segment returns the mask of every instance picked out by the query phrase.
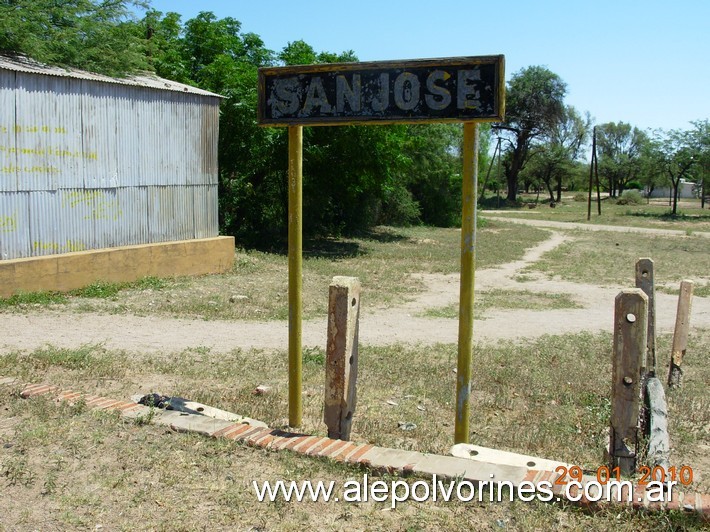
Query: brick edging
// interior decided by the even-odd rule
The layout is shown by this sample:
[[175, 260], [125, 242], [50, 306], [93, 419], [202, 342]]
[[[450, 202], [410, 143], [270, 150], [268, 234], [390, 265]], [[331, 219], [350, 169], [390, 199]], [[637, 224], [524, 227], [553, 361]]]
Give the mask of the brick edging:
[[[223, 438], [241, 442], [249, 446], [277, 451], [288, 450], [302, 455], [326, 458], [335, 461], [402, 475], [417, 474], [428, 477], [435, 474], [440, 478], [488, 481], [494, 476], [490, 471], [502, 474], [496, 480], [511, 480], [514, 486], [524, 482], [539, 482], [546, 480], [553, 483], [553, 493], [559, 498], [565, 495], [565, 485], [555, 485], [556, 472], [474, 462], [468, 459], [422, 453], [414, 451], [403, 451], [323, 437], [218, 420], [204, 416], [157, 410], [140, 404], [66, 390], [47, 384], [26, 384], [19, 395], [25, 399], [41, 395], [54, 394], [56, 401], [74, 404], [84, 401], [87, 407], [94, 410], [117, 411], [124, 417], [136, 418], [153, 412], [152, 423], [168, 425], [174, 430], [185, 432], [198, 432], [213, 438]], [[571, 490], [572, 497], [583, 496], [577, 501], [568, 501], [585, 507], [600, 508], [608, 506], [630, 506], [636, 510], [696, 512], [703, 520], [710, 521], [710, 494], [673, 492], [672, 500], [665, 502], [650, 502], [644, 488], [636, 485], [631, 502], [592, 502], [586, 499], [578, 488]], [[20, 384], [17, 380], [0, 377], [0, 386]], [[582, 482], [589, 482], [596, 479], [585, 476]]]

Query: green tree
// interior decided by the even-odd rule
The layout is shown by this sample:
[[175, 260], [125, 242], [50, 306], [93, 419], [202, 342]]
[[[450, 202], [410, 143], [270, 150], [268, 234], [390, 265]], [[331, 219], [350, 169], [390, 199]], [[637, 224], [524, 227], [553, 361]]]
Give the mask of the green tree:
[[150, 68], [145, 52], [145, 39], [135, 32], [135, 21], [132, 6], [145, 7], [147, 3], [136, 0], [114, 0], [110, 1], [86, 0], [0, 0], [0, 52], [25, 55], [44, 63], [78, 68], [114, 76], [121, 76], [141, 70]]
[[602, 178], [606, 179], [608, 191], [611, 197], [620, 196], [629, 182], [634, 181], [640, 178], [644, 165], [643, 161], [644, 147], [649, 141], [648, 135], [643, 131], [624, 122], [608, 122], [597, 127], [597, 143], [599, 172]]
[[535, 144], [545, 138], [562, 117], [565, 109], [563, 102], [566, 91], [566, 85], [558, 75], [541, 66], [529, 66], [514, 74], [508, 84], [506, 99], [506, 121], [496, 128], [504, 133], [507, 145], [506, 152], [503, 162], [508, 189], [507, 200], [513, 202], [517, 200], [519, 174], [524, 168], [532, 154], [531, 150]]
[[549, 194], [551, 202], [560, 202], [564, 179], [573, 173], [575, 166], [575, 162], [581, 154], [582, 147], [588, 139], [591, 123], [591, 119], [588, 114], [584, 118], [573, 106], [567, 106], [557, 122], [551, 125], [547, 134], [545, 142], [537, 145], [534, 149], [525, 174], [531, 177], [539, 183], [544, 184]]
[[677, 215], [678, 192], [681, 181], [691, 177], [691, 171], [701, 160], [702, 152], [692, 131], [672, 130], [667, 132], [659, 130], [654, 133], [652, 150], [658, 163], [663, 170], [671, 185], [672, 191], [672, 216]]
[[409, 164], [407, 169], [408, 187], [420, 210], [420, 220], [425, 224], [445, 227], [457, 225], [460, 219], [461, 201], [461, 182], [462, 160], [459, 152], [462, 140], [462, 128], [457, 125], [434, 124], [408, 126], [404, 151], [409, 156]]
[[146, 12], [144, 17], [136, 26], [136, 34], [146, 39], [145, 51], [148, 61], [158, 76], [184, 83], [195, 83], [190, 77], [189, 65], [182, 38], [183, 31], [181, 17], [178, 13], [170, 12], [164, 15], [159, 11], [151, 9]]
[[710, 171], [710, 122], [706, 119], [690, 122], [694, 127], [691, 134], [693, 138], [693, 143], [697, 152], [697, 175], [699, 179], [699, 184], [701, 200], [701, 207], [705, 207], [706, 199], [708, 193], [706, 188], [709, 178], [708, 174]]

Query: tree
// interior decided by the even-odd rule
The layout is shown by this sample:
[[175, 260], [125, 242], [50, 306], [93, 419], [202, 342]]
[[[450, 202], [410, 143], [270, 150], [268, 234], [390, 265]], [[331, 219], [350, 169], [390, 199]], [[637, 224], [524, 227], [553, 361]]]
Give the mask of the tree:
[[681, 180], [690, 177], [690, 171], [700, 160], [702, 152], [692, 131], [672, 130], [668, 132], [657, 130], [654, 136], [652, 148], [656, 158], [670, 182], [672, 190], [672, 216], [677, 215], [677, 209], [678, 191]]
[[597, 127], [597, 143], [599, 163], [599, 174], [606, 179], [609, 193], [611, 197], [620, 196], [629, 182], [639, 179], [643, 168], [642, 158], [645, 144], [649, 141], [647, 134], [635, 127], [623, 122], [614, 123], [610, 122]]
[[[525, 174], [546, 186], [551, 202], [561, 201], [563, 179], [573, 172], [576, 160], [580, 155], [581, 149], [588, 137], [591, 123], [591, 119], [588, 114], [584, 118], [571, 106], [567, 106], [557, 123], [551, 125], [546, 142], [535, 147], [532, 153], [528, 170]], [[557, 192], [553, 191], [553, 185]]]
[[190, 77], [190, 68], [183, 45], [181, 16], [177, 13], [169, 12], [163, 16], [162, 12], [152, 9], [147, 11], [145, 16], [136, 26], [136, 34], [147, 39], [145, 48], [148, 61], [158, 76], [184, 83], [195, 83]]
[[147, 3], [137, 0], [66, 0], [59, 2], [55, 0], [0, 0], [0, 52], [27, 55], [40, 62], [68, 67], [74, 67], [115, 76], [120, 76], [151, 68], [145, 54], [145, 39], [134, 31], [135, 22], [131, 6], [145, 7]]
[[710, 122], [706, 119], [691, 122], [694, 127], [691, 133], [693, 139], [693, 143], [698, 153], [698, 171], [700, 182], [701, 207], [705, 206], [706, 197], [708, 193], [706, 188], [708, 180], [708, 172], [710, 169]]
[[[462, 129], [460, 125], [442, 124], [430, 125], [408, 125], [404, 150], [409, 159], [409, 165], [403, 178], [407, 178], [407, 186], [420, 209], [420, 219], [423, 223], [438, 226], [451, 226], [459, 224], [461, 205], [461, 180], [462, 160], [459, 152], [462, 141]], [[485, 136], [481, 135], [481, 141]], [[481, 152], [486, 150], [482, 147]]]
[[559, 122], [564, 112], [563, 100], [566, 92], [566, 85], [558, 75], [541, 66], [532, 66], [523, 69], [513, 75], [508, 85], [506, 101], [506, 121], [495, 129], [504, 132], [508, 147], [503, 161], [508, 188], [507, 200], [513, 202], [517, 201], [518, 177], [531, 156], [531, 149], [536, 142], [550, 133], [555, 124]]

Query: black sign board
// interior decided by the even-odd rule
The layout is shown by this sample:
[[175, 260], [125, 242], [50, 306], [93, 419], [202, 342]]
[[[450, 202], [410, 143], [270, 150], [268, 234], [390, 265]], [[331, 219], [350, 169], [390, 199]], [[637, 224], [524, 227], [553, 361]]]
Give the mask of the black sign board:
[[325, 64], [289, 67], [259, 68], [259, 92], [258, 119], [260, 124], [277, 126], [300, 125], [326, 125], [364, 123], [475, 121], [502, 121], [504, 116], [504, 56], [495, 56], [360, 63]]

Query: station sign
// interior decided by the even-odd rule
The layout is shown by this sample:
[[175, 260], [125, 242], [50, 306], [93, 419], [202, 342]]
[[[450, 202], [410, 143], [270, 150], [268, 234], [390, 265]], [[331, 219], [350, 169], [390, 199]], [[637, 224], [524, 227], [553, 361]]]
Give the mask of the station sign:
[[329, 125], [363, 123], [393, 123], [397, 122], [420, 123], [476, 121], [502, 121], [504, 117], [504, 55], [492, 56], [465, 57], [403, 61], [322, 64], [281, 67], [259, 68], [258, 120], [261, 125], [274, 126], [309, 125]]

